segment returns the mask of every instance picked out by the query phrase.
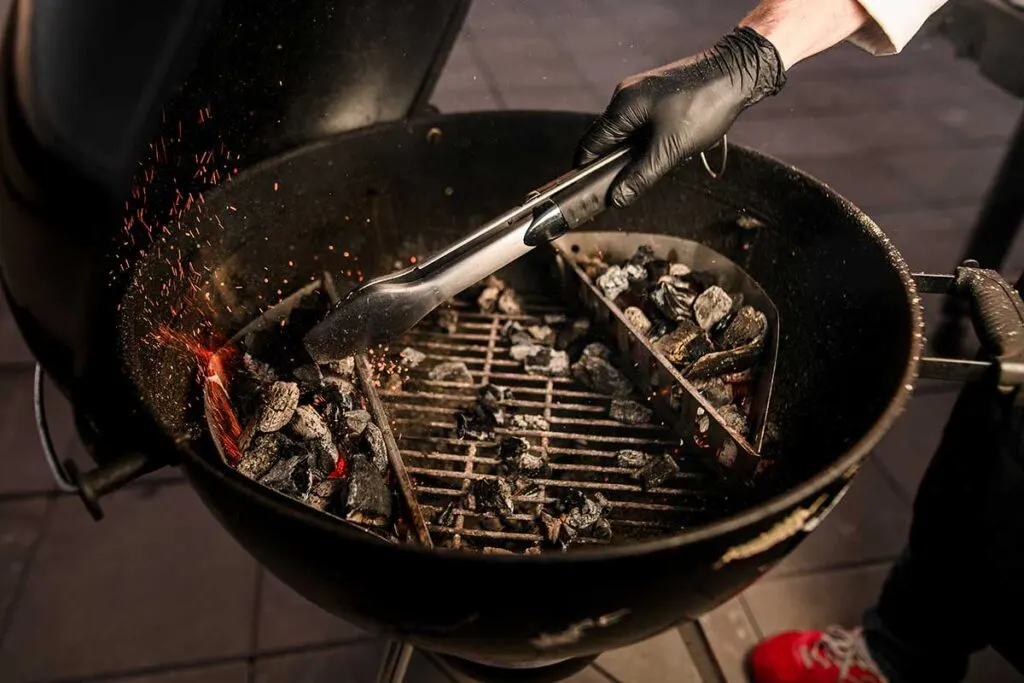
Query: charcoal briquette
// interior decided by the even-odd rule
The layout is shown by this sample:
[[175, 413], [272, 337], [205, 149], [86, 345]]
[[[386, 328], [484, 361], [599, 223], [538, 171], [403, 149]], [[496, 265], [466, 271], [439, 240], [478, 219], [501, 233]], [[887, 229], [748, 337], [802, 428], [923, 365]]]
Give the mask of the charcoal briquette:
[[610, 522], [606, 519], [600, 518], [592, 525], [591, 534], [594, 538], [602, 540], [610, 540], [613, 536], [613, 531]]
[[441, 308], [436, 312], [434, 320], [438, 327], [450, 335], [458, 333], [458, 311], [452, 308]]
[[628, 280], [631, 290], [638, 284], [647, 282], [648, 276], [648, 272], [646, 268], [635, 264], [628, 264], [622, 267], [622, 270]]
[[589, 388], [599, 393], [618, 398], [625, 398], [633, 393], [633, 387], [631, 383], [619, 370], [603, 357], [599, 355], [589, 355], [585, 353], [572, 368], [573, 377]]
[[531, 325], [525, 329], [534, 342], [546, 346], [552, 346], [556, 338], [556, 333], [550, 326], [544, 325]]
[[545, 347], [541, 347], [534, 353], [523, 358], [523, 369], [527, 374], [553, 377], [568, 376], [570, 367], [568, 356], [565, 351], [559, 351]]
[[505, 289], [500, 295], [497, 301], [496, 306], [499, 312], [508, 316], [520, 316], [523, 312], [523, 306], [519, 296], [513, 289]]
[[520, 362], [524, 360], [528, 357], [539, 353], [543, 346], [530, 342], [531, 343], [516, 344], [511, 347], [509, 351], [509, 354], [512, 359]]
[[392, 496], [383, 478], [377, 468], [362, 454], [350, 456], [345, 509], [347, 520], [360, 524], [375, 526], [385, 526], [391, 517]]
[[537, 521], [543, 536], [549, 543], [554, 544], [560, 540], [562, 523], [561, 519], [557, 516], [551, 514], [545, 510], [541, 510], [537, 516]]
[[568, 492], [559, 503], [563, 516], [563, 527], [568, 527], [578, 533], [589, 529], [610, 510], [610, 506], [606, 498], [599, 492], [585, 493], [577, 488]]
[[741, 435], [745, 436], [749, 428], [748, 418], [734, 405], [725, 405], [717, 411], [724, 424]]
[[454, 526], [456, 521], [458, 507], [454, 501], [450, 501], [439, 513], [436, 519], [436, 523], [441, 526], [448, 527]]
[[633, 265], [645, 268], [656, 259], [655, 253], [652, 245], [648, 244], [641, 244], [627, 262], [627, 265]]
[[733, 349], [753, 343], [764, 337], [768, 325], [767, 318], [763, 313], [748, 305], [740, 308], [727, 326], [716, 339], [717, 346], [722, 349]]
[[674, 458], [666, 452], [659, 456], [655, 456], [633, 474], [633, 478], [639, 482], [642, 488], [646, 490], [657, 487], [678, 475], [680, 470]]
[[537, 343], [533, 336], [527, 330], [523, 324], [515, 320], [510, 320], [503, 326], [501, 331], [503, 339], [509, 344], [513, 346], [520, 345], [534, 345]]
[[354, 375], [355, 367], [355, 360], [353, 356], [349, 356], [342, 359], [328, 362], [322, 365], [322, 370], [346, 378], [350, 378]]
[[597, 342], [593, 342], [584, 347], [582, 354], [582, 357], [588, 357], [599, 358], [608, 361], [612, 360], [612, 351], [604, 344]]
[[332, 375], [324, 375], [321, 392], [328, 401], [336, 404], [343, 410], [353, 410], [356, 406], [357, 389], [353, 383], [343, 377]]
[[438, 364], [429, 372], [429, 378], [434, 381], [440, 381], [467, 384], [473, 384], [473, 377], [465, 363], [460, 361], [451, 361]]
[[339, 500], [339, 492], [345, 488], [345, 482], [340, 479], [322, 479], [311, 487], [306, 503], [311, 507], [324, 512], [331, 512], [343, 502]]
[[265, 475], [280, 460], [282, 448], [286, 445], [286, 438], [278, 432], [255, 434], [243, 452], [242, 457], [238, 463], [236, 470], [247, 477], [256, 480]]
[[550, 428], [550, 422], [542, 416], [529, 414], [517, 414], [512, 417], [511, 422], [512, 427], [523, 430], [542, 431], [548, 431]]
[[688, 265], [681, 263], [671, 263], [668, 267], [668, 275], [674, 277], [683, 277], [689, 275], [693, 271]]
[[275, 432], [287, 425], [292, 418], [298, 406], [300, 392], [297, 383], [278, 381], [269, 387], [264, 397], [257, 426], [258, 431], [265, 432]]
[[342, 413], [341, 418], [346, 434], [361, 435], [365, 430], [371, 421], [371, 416], [369, 412], [365, 410], [353, 410]]
[[310, 461], [308, 454], [290, 456], [280, 460], [264, 475], [259, 479], [260, 483], [287, 496], [297, 499], [303, 499], [308, 493], [312, 484]]
[[642, 337], [646, 336], [651, 329], [652, 323], [639, 307], [632, 306], [627, 308], [622, 312], [627, 324], [635, 332]]
[[704, 355], [712, 351], [712, 345], [703, 330], [694, 323], [688, 320], [681, 320], [675, 330], [658, 339], [654, 344], [654, 348], [661, 353], [671, 362], [678, 365], [688, 365]]
[[386, 474], [389, 461], [384, 437], [380, 428], [375, 424], [371, 422], [367, 424], [363, 433], [363, 445], [369, 451], [372, 463], [382, 475]]
[[620, 266], [610, 266], [597, 280], [597, 285], [608, 299], [613, 301], [630, 289], [630, 279], [627, 273]]
[[426, 354], [418, 350], [411, 347], [405, 347], [400, 353], [400, 359], [403, 365], [410, 368], [415, 368], [426, 359]]
[[636, 401], [630, 400], [620, 400], [616, 399], [611, 401], [609, 414], [612, 419], [627, 425], [635, 425], [650, 424], [653, 416], [652, 410]]
[[477, 299], [477, 304], [481, 313], [492, 314], [496, 309], [501, 292], [501, 288], [494, 286], [489, 286], [484, 288]]
[[716, 377], [703, 380], [696, 380], [692, 383], [697, 390], [713, 407], [718, 408], [732, 403], [733, 396], [731, 387], [721, 378]]
[[512, 496], [512, 485], [503, 477], [497, 477], [492, 479], [477, 479], [473, 481], [471, 488], [477, 510], [482, 511], [491, 511], [503, 516], [514, 515], [515, 508]]
[[487, 421], [483, 420], [479, 414], [475, 412], [459, 412], [455, 413], [455, 430], [456, 438], [460, 440], [467, 439], [479, 441], [485, 441], [490, 440], [493, 436], [492, 427]]
[[696, 322], [703, 330], [707, 331], [730, 313], [734, 301], [725, 291], [716, 285], [708, 288], [701, 293], [693, 303], [693, 311]]
[[498, 448], [498, 455], [501, 460], [511, 460], [526, 452], [530, 449], [531, 445], [527, 439], [520, 437], [505, 437], [500, 442]]
[[692, 271], [679, 277], [693, 285], [699, 293], [713, 286], [717, 286], [718, 278], [716, 274], [708, 271]]
[[651, 456], [636, 450], [628, 449], [624, 449], [616, 452], [616, 462], [619, 467], [632, 470], [636, 470], [646, 465]]
[[685, 319], [692, 319], [694, 315], [694, 308], [697, 296], [691, 285], [680, 279], [667, 276], [660, 280], [650, 295], [650, 299], [657, 308], [660, 313], [670, 320], [677, 321]]
[[264, 384], [271, 384], [279, 379], [277, 372], [268, 364], [254, 357], [250, 353], [245, 353], [242, 357], [243, 366], [248, 374], [257, 381]]
[[319, 390], [323, 382], [323, 373], [318, 365], [310, 363], [298, 367], [293, 370], [293, 376], [304, 390], [315, 392]]
[[289, 425], [292, 432], [301, 439], [307, 441], [315, 456], [314, 460], [318, 472], [325, 476], [334, 469], [338, 456], [338, 451], [326, 422], [312, 406], [304, 405], [298, 407]]
[[313, 406], [309, 405], [302, 405], [297, 407], [289, 425], [291, 429], [299, 438], [307, 440], [316, 440], [330, 435], [328, 427], [325, 421]]
[[[546, 476], [550, 471], [547, 458], [540, 454], [524, 452], [510, 459], [507, 464], [510, 471], [526, 477], [535, 477]], [[522, 482], [524, 492], [529, 486], [532, 482]]]

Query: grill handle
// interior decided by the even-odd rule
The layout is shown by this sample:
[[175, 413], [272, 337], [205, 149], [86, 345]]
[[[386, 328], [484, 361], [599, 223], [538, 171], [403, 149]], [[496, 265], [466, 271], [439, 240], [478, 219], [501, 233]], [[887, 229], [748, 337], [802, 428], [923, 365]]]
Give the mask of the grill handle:
[[144, 475], [162, 468], [167, 463], [155, 456], [136, 452], [122, 454], [87, 472], [81, 472], [74, 460], [66, 459], [62, 463], [56, 453], [50, 433], [45, 406], [45, 376], [41, 366], [37, 363], [34, 378], [34, 409], [37, 429], [45, 459], [59, 491], [66, 493], [77, 493], [94, 520], [100, 521], [105, 515], [98, 501], [101, 497], [118, 489]]
[[961, 298], [969, 304], [973, 326], [988, 360], [967, 360], [944, 358], [922, 358], [921, 377], [959, 381], [971, 381], [992, 377], [999, 386], [1009, 391], [1024, 385], [1024, 301], [1014, 287], [995, 270], [981, 268], [977, 261], [967, 260], [951, 275], [915, 274], [914, 279], [921, 293], [946, 294]]

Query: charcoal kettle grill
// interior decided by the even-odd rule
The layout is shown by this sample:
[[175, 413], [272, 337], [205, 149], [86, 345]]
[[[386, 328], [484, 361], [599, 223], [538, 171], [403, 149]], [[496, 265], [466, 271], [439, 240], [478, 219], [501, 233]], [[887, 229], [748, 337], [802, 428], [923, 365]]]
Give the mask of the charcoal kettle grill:
[[[965, 265], [951, 276], [914, 276], [881, 230], [868, 217], [815, 179], [768, 157], [733, 146], [726, 174], [711, 178], [699, 160], [684, 163], [630, 209], [610, 211], [579, 229], [668, 235], [698, 242], [733, 260], [754, 278], [777, 306], [780, 325], [776, 382], [768, 415], [778, 431], [760, 455], [783, 464], [778, 479], [726, 516], [682, 526], [678, 532], [649, 541], [530, 556], [460, 552], [381, 542], [302, 505], [276, 496], [223, 466], [203, 422], [195, 387], [195, 357], [151, 340], [159, 327], [202, 331], [222, 341], [242, 329], [282, 295], [326, 272], [370, 276], [391, 271], [396, 260], [433, 253], [521, 200], [538, 184], [563, 173], [590, 115], [544, 112], [432, 113], [426, 103], [469, 3], [285, 3], [267, 0], [225, 3], [217, 15], [196, 11], [185, 24], [210, 28], [183, 87], [149, 117], [154, 126], [137, 134], [151, 146], [120, 157], [91, 137], [101, 124], [84, 116], [75, 130], [59, 115], [82, 110], [91, 93], [47, 80], [44, 55], [86, 59], [34, 37], [65, 34], [34, 3], [18, 0], [3, 43], [0, 275], [11, 309], [42, 369], [73, 403], [77, 425], [98, 466], [89, 471], [58, 464], [54, 470], [99, 519], [104, 495], [161, 466], [178, 465], [223, 526], [270, 571], [315, 604], [357, 625], [480, 668], [557, 668], [647, 638], [683, 620], [695, 619], [746, 588], [794, 548], [839, 501], [863, 461], [904, 409], [919, 376], [993, 381], [1014, 392], [1024, 374], [1021, 300], [999, 275]], [[990, 360], [963, 361], [924, 359], [920, 293], [958, 291], [972, 301]], [[132, 192], [117, 179], [141, 159], [141, 181]], [[396, 648], [384, 672], [397, 679], [408, 652]], [[369, 568], [401, 568], [402, 581]]]

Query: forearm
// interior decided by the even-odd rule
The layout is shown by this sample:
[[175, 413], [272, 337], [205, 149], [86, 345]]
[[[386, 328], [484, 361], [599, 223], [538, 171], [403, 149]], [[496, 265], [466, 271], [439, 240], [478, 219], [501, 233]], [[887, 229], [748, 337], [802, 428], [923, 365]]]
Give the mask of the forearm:
[[777, 49], [787, 70], [800, 61], [825, 50], [850, 37], [872, 19], [857, 0], [762, 0], [758, 6], [743, 19], [739, 26], [753, 29], [770, 41]]

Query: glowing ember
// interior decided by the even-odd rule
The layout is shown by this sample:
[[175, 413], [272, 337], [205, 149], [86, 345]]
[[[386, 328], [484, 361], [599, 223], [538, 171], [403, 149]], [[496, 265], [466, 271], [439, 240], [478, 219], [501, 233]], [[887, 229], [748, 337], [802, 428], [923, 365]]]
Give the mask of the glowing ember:
[[204, 394], [208, 418], [214, 438], [221, 446], [227, 459], [232, 466], [236, 465], [241, 458], [239, 443], [242, 430], [232, 407], [228, 390], [228, 374], [224, 363], [238, 351], [230, 347], [221, 347], [220, 351], [214, 351], [212, 345], [204, 345], [192, 335], [172, 330], [162, 325], [157, 332], [157, 339], [163, 343], [176, 346], [192, 354], [195, 358], [204, 383]]

